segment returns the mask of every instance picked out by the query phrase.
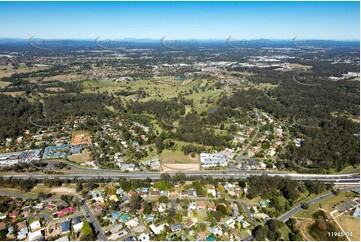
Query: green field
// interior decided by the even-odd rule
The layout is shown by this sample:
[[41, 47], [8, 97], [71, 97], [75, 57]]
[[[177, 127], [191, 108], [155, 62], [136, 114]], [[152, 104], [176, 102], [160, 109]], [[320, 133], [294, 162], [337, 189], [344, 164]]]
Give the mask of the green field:
[[[83, 82], [84, 93], [105, 92], [114, 93], [123, 90], [123, 91], [134, 92], [142, 88], [147, 92], [148, 96], [140, 100], [143, 101], [148, 101], [152, 99], [161, 100], [178, 97], [179, 94], [183, 93], [187, 99], [194, 99], [194, 109], [199, 112], [206, 111], [212, 108], [212, 105], [205, 102], [201, 103], [201, 100], [207, 100], [209, 97], [212, 101], [216, 101], [223, 90], [222, 89], [214, 90], [212, 89], [203, 91], [200, 89], [195, 90], [193, 87], [197, 85], [201, 87], [210, 86], [215, 84], [215, 81], [199, 80], [194, 80], [190, 79], [183, 81], [178, 80], [173, 77], [168, 76], [166, 77], [158, 77], [153, 79], [141, 80], [136, 80], [128, 82], [117, 82], [110, 80], [89, 80]], [[130, 100], [135, 98], [136, 94], [134, 94], [122, 97], [126, 100]], [[188, 112], [191, 107], [187, 107]]]
[[197, 155], [193, 158], [192, 159], [190, 155], [184, 155], [182, 151], [177, 151], [165, 150], [161, 153], [160, 158], [162, 163], [199, 163], [199, 155]]

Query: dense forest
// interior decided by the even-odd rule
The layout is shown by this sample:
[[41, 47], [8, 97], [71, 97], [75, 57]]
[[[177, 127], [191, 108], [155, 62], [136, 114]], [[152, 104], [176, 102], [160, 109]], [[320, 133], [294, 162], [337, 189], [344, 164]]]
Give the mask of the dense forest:
[[291, 129], [295, 133], [302, 133], [305, 140], [303, 147], [297, 149], [291, 145], [288, 148], [288, 152], [283, 157], [290, 160], [297, 159], [306, 164], [308, 159], [312, 161], [311, 168], [328, 169], [332, 167], [340, 170], [349, 165], [357, 166], [360, 162], [359, 157], [359, 124], [350, 120], [354, 116], [359, 117], [359, 103], [358, 82], [345, 81], [343, 82], [319, 82], [322, 84], [315, 86], [304, 86], [292, 81], [292, 75], [290, 73], [272, 77], [268, 76], [264, 79], [260, 74], [252, 78], [260, 83], [266, 80], [272, 83], [272, 81], [282, 80], [277, 88], [270, 89], [265, 92], [253, 89], [237, 92], [220, 100], [219, 104], [223, 106], [235, 108], [239, 107], [246, 110], [251, 110], [256, 107], [273, 115], [295, 126]]

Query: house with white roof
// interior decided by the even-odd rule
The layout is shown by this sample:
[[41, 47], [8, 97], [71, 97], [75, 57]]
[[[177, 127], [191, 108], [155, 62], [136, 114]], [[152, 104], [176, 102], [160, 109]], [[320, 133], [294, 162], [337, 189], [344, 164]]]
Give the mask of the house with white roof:
[[31, 231], [33, 231], [33, 232], [41, 228], [41, 224], [40, 221], [35, 221], [31, 223], [30, 226]]
[[83, 222], [79, 222], [81, 223], [74, 224], [73, 227], [73, 231], [76, 232], [80, 231], [81, 230], [83, 226]]
[[157, 235], [160, 234], [161, 234], [161, 233], [165, 228], [166, 224], [164, 223], [162, 224], [161, 224], [157, 226], [156, 226], [153, 224], [152, 223], [149, 227], [153, 232], [153, 233]]
[[150, 241], [149, 234], [142, 233], [142, 234], [138, 236], [139, 241]]
[[43, 230], [38, 230], [34, 232], [28, 234], [28, 237], [30, 241], [38, 241], [43, 238]]

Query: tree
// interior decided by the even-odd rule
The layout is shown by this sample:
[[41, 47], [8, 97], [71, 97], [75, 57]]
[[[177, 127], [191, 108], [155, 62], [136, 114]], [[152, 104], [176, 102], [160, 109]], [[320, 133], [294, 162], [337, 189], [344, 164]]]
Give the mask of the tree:
[[305, 209], [305, 210], [309, 209], [309, 204], [307, 203], [303, 203], [302, 205], [301, 203], [301, 208]]
[[267, 234], [267, 229], [260, 225], [256, 227], [252, 232], [253, 235], [256, 241], [265, 241]]
[[44, 199], [46, 198], [46, 194], [42, 191], [38, 193], [38, 198], [43, 199]]
[[217, 222], [220, 222], [222, 217], [223, 217], [225, 216], [221, 213], [223, 212], [217, 211], [213, 211], [215, 212], [211, 212], [211, 214]]
[[223, 215], [227, 215], [227, 210], [225, 206], [220, 204], [221, 205], [217, 205], [216, 210], [217, 211], [221, 212]]
[[94, 241], [96, 238], [92, 229], [89, 223], [87, 222], [85, 222], [82, 227], [81, 232], [82, 236], [81, 237], [83, 241]]
[[205, 231], [207, 227], [205, 223], [200, 223], [199, 226], [199, 230], [203, 232]]
[[239, 182], [239, 186], [242, 188], [245, 188], [246, 186], [246, 182], [244, 180], [240, 180]]
[[170, 182], [169, 182], [165, 180], [163, 180], [156, 182], [153, 186], [153, 187], [158, 189], [161, 190], [169, 190], [171, 186], [170, 187]]
[[168, 203], [169, 202], [169, 198], [166, 196], [161, 196], [158, 198], [158, 202], [161, 203]]
[[174, 179], [175, 182], [180, 183], [181, 183], [181, 184], [185, 182], [186, 178], [186, 175], [183, 173], [176, 173]]
[[143, 206], [144, 206], [143, 209], [143, 213], [146, 214], [150, 214], [152, 211], [152, 207], [150, 203], [146, 202], [145, 202]]
[[141, 197], [137, 194], [133, 194], [132, 196], [131, 194], [130, 203], [129, 201], [130, 207], [130, 209], [134, 212], [138, 211], [140, 209], [141, 203]]
[[178, 223], [182, 222], [182, 219], [183, 217], [181, 213], [176, 213], [178, 214], [175, 214], [174, 218], [177, 223], [178, 221]]
[[170, 175], [167, 173], [162, 173], [160, 176], [161, 181], [164, 181], [169, 184], [171, 181], [172, 180]]

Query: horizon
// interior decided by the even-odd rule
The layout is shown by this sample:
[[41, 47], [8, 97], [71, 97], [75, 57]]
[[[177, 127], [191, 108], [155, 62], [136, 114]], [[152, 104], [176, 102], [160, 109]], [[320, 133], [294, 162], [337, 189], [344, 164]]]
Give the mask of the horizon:
[[360, 40], [360, 2], [354, 2], [167, 2], [160, 2], [0, 2], [1, 28], [0, 38], [17, 39], [28, 39], [32, 36], [41, 39], [61, 39], [84, 40], [93, 39], [100, 35], [104, 39], [120, 40], [125, 39], [153, 39], [158, 40], [165, 36], [171, 40], [223, 40], [231, 35], [233, 39], [256, 39], [287, 40], [298, 36], [298, 40], [320, 40], [349, 41]]
[[[37, 40], [60, 40], [83, 41], [95, 41], [99, 36], [92, 38], [44, 38], [32, 36], [28, 38], [14, 37], [0, 37], [0, 40], [19, 40], [28, 41], [32, 39]], [[131, 40], [140, 41], [144, 40], [151, 41], [159, 41], [163, 38], [156, 39], [158, 38], [143, 37], [137, 38], [129, 37], [125, 37], [123, 38], [102, 38], [101, 41], [110, 40], [114, 41], [119, 40]], [[327, 41], [340, 42], [360, 42], [360, 39], [322, 39], [302, 38], [297, 38], [298, 41], [303, 40]], [[232, 38], [232, 40], [254, 40], [277, 41], [294, 41], [295, 36], [291, 38], [278, 39], [276, 38]], [[231, 36], [227, 36], [227, 37], [223, 39], [221, 38], [209, 38], [205, 39], [191, 38], [176, 38], [168, 39], [168, 38], [165, 40], [180, 40], [189, 41], [193, 40], [202, 41], [225, 41]]]

